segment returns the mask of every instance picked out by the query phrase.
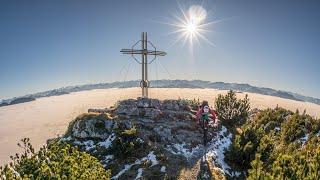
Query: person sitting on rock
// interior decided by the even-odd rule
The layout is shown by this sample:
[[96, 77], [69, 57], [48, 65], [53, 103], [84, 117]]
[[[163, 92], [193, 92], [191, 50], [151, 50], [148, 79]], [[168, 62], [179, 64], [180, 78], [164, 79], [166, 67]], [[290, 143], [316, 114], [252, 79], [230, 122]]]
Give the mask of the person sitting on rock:
[[[208, 101], [203, 101], [196, 114], [197, 125], [198, 124], [200, 124], [201, 117], [203, 113], [208, 113], [208, 114], [210, 118], [208, 119], [211, 119], [213, 124], [216, 125], [216, 120], [217, 114], [216, 116], [216, 111], [210, 108], [208, 104]], [[209, 124], [211, 124], [210, 121]]]

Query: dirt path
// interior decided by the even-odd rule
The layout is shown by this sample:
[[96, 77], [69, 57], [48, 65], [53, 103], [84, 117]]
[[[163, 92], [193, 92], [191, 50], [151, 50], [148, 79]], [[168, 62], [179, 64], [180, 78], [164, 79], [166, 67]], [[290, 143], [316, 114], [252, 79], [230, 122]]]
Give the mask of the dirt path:
[[193, 164], [195, 165], [189, 168], [185, 168], [180, 171], [180, 174], [179, 174], [177, 179], [180, 180], [197, 179], [198, 175], [200, 172], [200, 164], [201, 160], [198, 160], [196, 164]]

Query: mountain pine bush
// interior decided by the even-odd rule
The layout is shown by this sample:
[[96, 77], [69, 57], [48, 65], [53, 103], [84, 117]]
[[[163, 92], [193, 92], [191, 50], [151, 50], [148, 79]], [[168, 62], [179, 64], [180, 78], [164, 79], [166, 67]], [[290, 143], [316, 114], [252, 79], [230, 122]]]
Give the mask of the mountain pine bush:
[[285, 109], [277, 107], [278, 108], [262, 110], [249, 120], [244, 123], [241, 127], [241, 133], [236, 134], [231, 145], [225, 154], [226, 160], [233, 168], [246, 172], [248, 179], [294, 179], [298, 180], [307, 179], [319, 179], [320, 175], [320, 121], [304, 113], [300, 114], [297, 110], [295, 113]]
[[34, 151], [34, 149], [29, 141], [29, 138], [25, 138], [20, 141], [23, 142], [17, 145], [23, 149], [23, 154], [16, 154], [15, 156], [11, 156], [12, 162], [8, 165], [3, 166], [5, 167], [0, 167], [0, 175], [1, 179], [70, 179], [110, 179], [110, 170], [106, 171], [100, 162], [96, 158], [92, 156], [87, 153], [78, 151], [77, 148], [73, 147], [66, 143], [54, 140], [43, 147], [37, 152]]
[[244, 99], [237, 99], [236, 95], [234, 91], [230, 90], [226, 95], [223, 95], [219, 94], [215, 101], [215, 108], [217, 112], [219, 118], [222, 122], [225, 125], [229, 127], [234, 127], [234, 126], [242, 124], [246, 120], [248, 116], [248, 112], [250, 109], [250, 105], [249, 100], [247, 94]]
[[119, 127], [116, 129], [115, 130], [116, 137], [112, 144], [110, 148], [110, 151], [116, 158], [123, 159], [127, 158], [143, 146], [143, 143], [140, 142], [137, 135], [137, 130], [134, 126], [129, 129], [127, 129], [124, 127]]

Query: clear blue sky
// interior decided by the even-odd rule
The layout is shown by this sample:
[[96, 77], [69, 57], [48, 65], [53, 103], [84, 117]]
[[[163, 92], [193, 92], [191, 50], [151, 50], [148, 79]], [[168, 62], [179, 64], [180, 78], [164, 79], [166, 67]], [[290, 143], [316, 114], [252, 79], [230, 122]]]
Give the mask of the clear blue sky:
[[[168, 34], [173, 28], [155, 21], [166, 21], [179, 12], [177, 2], [173, 0], [161, 0], [156, 1], [146, 0], [122, 0], [84, 1], [80, 0], [22, 1], [0, 1], [0, 99], [32, 93], [71, 85], [139, 79], [140, 67], [127, 56], [120, 54], [119, 49], [129, 47], [140, 38], [141, 31], [147, 31], [150, 39], [158, 48], [167, 52], [167, 56], [159, 58], [151, 67], [150, 79], [200, 79], [205, 80], [243, 83], [296, 92], [320, 98], [320, 34], [320, 4], [316, 1], [275, 0], [257, 1], [240, 0], [228, 1], [205, 1], [204, 6], [208, 13], [208, 20], [226, 19], [210, 28], [215, 33], [208, 33], [206, 37], [217, 46], [211, 46], [203, 41], [194, 48], [192, 57], [187, 46], [182, 46], [182, 42], [170, 47], [169, 46], [176, 37]], [[192, 4], [197, 4], [201, 1], [178, 1], [186, 7]], [[168, 69], [171, 75], [167, 75], [166, 71], [160, 66], [159, 62]], [[129, 75], [125, 76], [127, 70]]]

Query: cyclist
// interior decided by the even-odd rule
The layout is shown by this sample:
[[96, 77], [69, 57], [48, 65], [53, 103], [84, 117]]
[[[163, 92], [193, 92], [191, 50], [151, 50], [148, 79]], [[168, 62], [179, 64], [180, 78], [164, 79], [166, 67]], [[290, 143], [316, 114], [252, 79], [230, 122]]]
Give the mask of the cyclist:
[[[196, 114], [196, 119], [198, 124], [200, 124], [200, 120], [201, 120], [203, 114], [207, 114], [213, 122], [215, 125], [216, 123], [216, 111], [210, 108], [207, 101], [203, 101], [201, 107], [200, 105], [199, 109]], [[209, 124], [205, 124], [206, 126]], [[208, 121], [207, 123], [209, 123]]]

